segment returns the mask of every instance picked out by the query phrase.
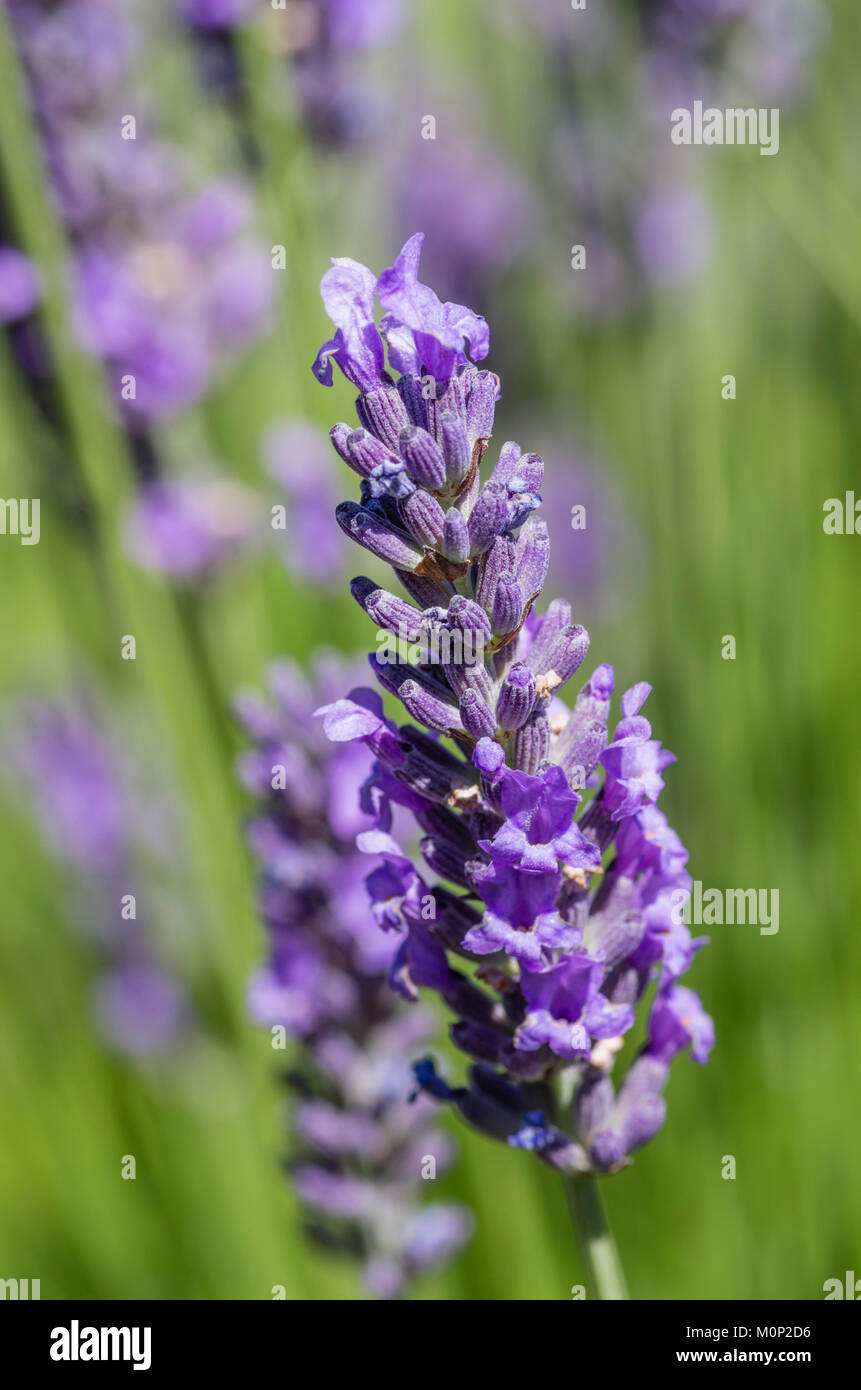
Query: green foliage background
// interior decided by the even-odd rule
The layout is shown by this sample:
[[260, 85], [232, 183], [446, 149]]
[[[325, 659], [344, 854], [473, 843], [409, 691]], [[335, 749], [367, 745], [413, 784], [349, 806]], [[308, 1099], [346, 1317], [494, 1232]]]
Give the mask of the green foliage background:
[[[558, 311], [540, 258], [494, 288], [491, 367], [505, 356], [497, 445], [527, 412], [589, 439], [618, 482], [646, 553], [613, 618], [601, 623], [571, 594], [596, 656], [617, 666], [617, 688], [648, 678], [655, 731], [677, 754], [665, 806], [691, 851], [691, 872], [707, 886], [779, 888], [780, 933], [717, 926], [693, 978], [715, 1018], [719, 1041], [707, 1070], [679, 1060], [670, 1084], [668, 1125], [627, 1171], [606, 1183], [606, 1198], [635, 1298], [821, 1298], [823, 1280], [861, 1266], [861, 1195], [858, 1183], [861, 942], [855, 914], [861, 889], [859, 537], [824, 535], [822, 502], [857, 486], [861, 296], [857, 72], [861, 12], [851, 0], [837, 0], [805, 107], [782, 120], [780, 155], [766, 160], [747, 148], [709, 152], [717, 254], [693, 289], [660, 297], [634, 318], [599, 329]], [[133, 748], [157, 748], [175, 797], [183, 851], [177, 937], [169, 948], [206, 1024], [205, 1039], [173, 1064], [132, 1065], [106, 1051], [90, 1017], [91, 950], [68, 925], [75, 899], [66, 871], [46, 854], [25, 799], [7, 782], [0, 801], [0, 1277], [40, 1277], [43, 1298], [265, 1298], [281, 1283], [290, 1298], [358, 1298], [351, 1269], [308, 1248], [278, 1162], [283, 1146], [283, 1100], [268, 1039], [244, 1019], [244, 982], [263, 945], [253, 906], [253, 871], [238, 828], [247, 808], [232, 771], [240, 740], [226, 710], [231, 693], [280, 652], [304, 657], [320, 642], [358, 651], [369, 633], [352, 601], [312, 592], [266, 556], [189, 598], [131, 567], [117, 527], [132, 480], [125, 444], [106, 411], [99, 367], [81, 355], [69, 333], [65, 243], [53, 216], [5, 19], [0, 58], [0, 159], [21, 243], [39, 259], [66, 423], [62, 438], [48, 437], [0, 348], [0, 493], [42, 497], [42, 541], [32, 549], [1, 538], [0, 694], [60, 688], [84, 668], [96, 675]], [[277, 60], [251, 27], [243, 40], [254, 128], [265, 157], [259, 192], [261, 233], [289, 254], [275, 329], [198, 411], [163, 430], [163, 445], [180, 460], [202, 438], [237, 476], [259, 485], [259, 435], [274, 418], [301, 413], [326, 427], [352, 410], [349, 390], [321, 391], [307, 368], [326, 330], [316, 286], [330, 254], [355, 254], [381, 269], [397, 249], [367, 214], [354, 165], [325, 164], [307, 145]], [[556, 1180], [534, 1160], [459, 1130], [460, 1161], [443, 1186], [474, 1206], [478, 1235], [451, 1270], [420, 1285], [418, 1298], [564, 1300], [582, 1275]], [[498, 136], [521, 158], [526, 118], [544, 98], [540, 58], [486, 27], [476, 0], [444, 0], [412, 17], [422, 39], [484, 94]], [[190, 54], [164, 13], [159, 62], [150, 72], [175, 135], [215, 168], [236, 158], [228, 121], [189, 79]], [[564, 261], [575, 235], [561, 209], [546, 241]], [[136, 634], [137, 661], [119, 660], [120, 635]], [[119, 1179], [124, 1154], [137, 1156], [137, 1181]], [[735, 374], [737, 400], [721, 400], [721, 376]], [[737, 660], [721, 660], [722, 635], [737, 637]], [[737, 1158], [737, 1180], [721, 1179], [726, 1154]]]

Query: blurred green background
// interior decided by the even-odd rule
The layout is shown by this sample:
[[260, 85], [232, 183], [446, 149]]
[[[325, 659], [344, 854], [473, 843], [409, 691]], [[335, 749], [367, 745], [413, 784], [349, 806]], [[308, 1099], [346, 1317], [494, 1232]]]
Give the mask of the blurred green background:
[[[691, 852], [691, 874], [708, 886], [779, 889], [780, 932], [762, 937], [754, 926], [716, 926], [692, 978], [716, 1022], [718, 1045], [706, 1070], [680, 1059], [670, 1083], [667, 1127], [604, 1191], [634, 1298], [809, 1299], [861, 1260], [861, 1193], [857, 1182], [861, 945], [854, 916], [860, 888], [858, 537], [823, 533], [823, 502], [856, 487], [861, 309], [857, 54], [861, 14], [852, 0], [835, 3], [807, 60], [807, 90], [782, 110], [780, 154], [769, 159], [746, 147], [678, 151], [710, 206], [712, 257], [684, 286], [650, 287], [608, 317], [581, 311], [563, 288], [582, 221], [554, 178], [560, 101], [617, 123], [614, 150], [641, 170], [644, 122], [634, 98], [638, 6], [618, 5], [621, 39], [596, 77], [517, 3], [501, 24], [476, 0], [443, 0], [407, 13], [399, 30], [357, 58], [361, 80], [393, 103], [356, 146], [313, 138], [268, 6], [252, 6], [231, 47], [243, 74], [242, 102], [226, 100], [201, 82], [198, 37], [167, 5], [149, 8], [137, 78], [166, 133], [209, 173], [239, 169], [250, 139], [257, 228], [264, 244], [285, 246], [270, 328], [194, 404], [148, 431], [169, 470], [205, 453], [250, 488], [266, 490], [259, 443], [273, 421], [300, 416], [325, 428], [353, 411], [349, 389], [321, 390], [308, 367], [328, 330], [316, 291], [330, 255], [353, 255], [381, 270], [400, 247], [394, 180], [426, 177], [415, 164], [386, 172], [401, 100], [435, 113], [450, 148], [481, 129], [530, 186], [536, 227], [506, 267], [481, 266], [481, 307], [491, 321], [491, 366], [504, 375], [494, 445], [511, 436], [555, 466], [550, 441], [588, 450], [622, 500], [626, 528], [605, 577], [613, 602], [567, 593], [592, 636], [592, 657], [615, 664], [618, 689], [647, 678], [655, 733], [679, 756], [662, 803]], [[0, 348], [0, 493], [42, 498], [40, 545], [1, 536], [3, 747], [14, 734], [14, 701], [87, 683], [168, 804], [172, 855], [138, 864], [138, 898], [159, 951], [194, 999], [195, 1033], [173, 1056], [134, 1061], [107, 1047], [93, 1023], [91, 992], [99, 951], [74, 919], [87, 911], [69, 865], [45, 846], [30, 798], [11, 774], [0, 787], [0, 1059], [0, 1278], [41, 1278], [42, 1298], [266, 1298], [280, 1284], [289, 1298], [360, 1298], [351, 1268], [308, 1247], [280, 1164], [285, 1115], [269, 1038], [244, 1018], [245, 980], [264, 949], [240, 822], [248, 808], [232, 769], [241, 742], [228, 701], [278, 653], [305, 658], [319, 643], [359, 652], [370, 632], [345, 587], [309, 584], [265, 548], [197, 585], [177, 587], [131, 563], [120, 525], [136, 482], [129, 436], [112, 411], [104, 371], [75, 338], [67, 269], [77, 247], [57, 213], [7, 6], [0, 50], [0, 143], [5, 237], [36, 261], [41, 279], [40, 328], [50, 349], [56, 408], [47, 417], [26, 385], [11, 339]], [[478, 1233], [453, 1268], [419, 1285], [418, 1298], [563, 1300], [583, 1277], [556, 1179], [535, 1160], [458, 1129], [459, 1162], [441, 1186], [474, 1207]], [[120, 659], [122, 635], [137, 637], [136, 661]], [[122, 1157], [137, 1157], [137, 1180], [121, 1180]], [[736, 637], [736, 660], [721, 658], [724, 635]], [[736, 399], [721, 398], [725, 374], [736, 376]], [[735, 1181], [720, 1176], [728, 1154], [736, 1157]], [[561, 4], [553, 23], [578, 23]]]

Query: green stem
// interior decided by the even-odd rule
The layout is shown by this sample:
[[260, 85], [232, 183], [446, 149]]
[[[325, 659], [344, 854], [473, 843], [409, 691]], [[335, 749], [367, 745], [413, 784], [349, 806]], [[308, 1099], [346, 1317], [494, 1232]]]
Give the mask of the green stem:
[[565, 1179], [566, 1197], [573, 1226], [577, 1234], [586, 1269], [590, 1295], [604, 1301], [628, 1300], [628, 1294], [616, 1244], [610, 1229], [599, 1187], [599, 1181], [591, 1177]]

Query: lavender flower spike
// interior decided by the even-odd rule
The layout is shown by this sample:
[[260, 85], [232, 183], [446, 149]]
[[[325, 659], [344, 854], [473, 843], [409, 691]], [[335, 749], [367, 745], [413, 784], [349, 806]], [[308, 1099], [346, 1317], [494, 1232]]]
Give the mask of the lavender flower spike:
[[[260, 801], [246, 833], [261, 869], [259, 907], [269, 938], [268, 959], [249, 982], [249, 1010], [258, 1023], [273, 1030], [273, 1047], [287, 1034], [298, 1044], [288, 1078], [299, 1097], [291, 1122], [296, 1144], [289, 1164], [294, 1184], [306, 1207], [308, 1232], [323, 1244], [359, 1258], [366, 1287], [377, 1298], [396, 1298], [419, 1275], [450, 1260], [469, 1235], [470, 1219], [466, 1209], [451, 1203], [418, 1204], [417, 1192], [430, 1160], [438, 1176], [451, 1160], [450, 1141], [432, 1127], [434, 1111], [429, 1098], [410, 1104], [415, 1085], [409, 1059], [427, 1046], [435, 1025], [428, 1010], [405, 1008], [388, 987], [387, 974], [409, 998], [411, 990], [397, 932], [381, 932], [368, 903], [363, 881], [368, 861], [354, 846], [355, 836], [373, 827], [373, 818], [359, 807], [359, 790], [373, 763], [370, 753], [356, 742], [330, 743], [311, 715], [318, 701], [337, 694], [347, 681], [340, 661], [320, 657], [312, 688], [293, 665], [284, 663], [270, 669], [268, 698], [246, 693], [237, 698], [237, 714], [255, 742], [240, 764], [240, 778]], [[384, 863], [377, 871], [388, 892], [398, 893], [397, 875]]]
[[[398, 696], [414, 722], [399, 726], [385, 716], [378, 695], [361, 688], [323, 708], [324, 728], [334, 742], [367, 745], [376, 759], [363, 795], [378, 829], [359, 838], [360, 848], [385, 855], [387, 869], [370, 873], [367, 883], [377, 918], [402, 932], [400, 980], [436, 991], [454, 1015], [452, 1042], [474, 1062], [464, 1085], [450, 1087], [427, 1058], [417, 1070], [418, 1086], [436, 1100], [451, 1104], [478, 1129], [532, 1152], [570, 1179], [573, 1205], [593, 1232], [598, 1218], [595, 1177], [619, 1171], [664, 1122], [662, 1092], [672, 1059], [689, 1046], [694, 1060], [704, 1063], [713, 1039], [711, 1023], [693, 992], [677, 984], [702, 942], [692, 940], [675, 905], [690, 886], [686, 851], [656, 805], [672, 755], [661, 748], [641, 710], [651, 688], [641, 681], [621, 697], [621, 716], [611, 740], [608, 725], [614, 673], [603, 663], [589, 676], [570, 709], [561, 690], [586, 660], [590, 638], [560, 599], [536, 612], [550, 557], [546, 528], [534, 513], [540, 502], [541, 460], [506, 442], [488, 483], [480, 478], [500, 383], [469, 360], [488, 351], [487, 325], [461, 306], [444, 306], [417, 278], [420, 237], [414, 237], [377, 283], [390, 375], [412, 425], [438, 442], [444, 459], [460, 437], [469, 451], [468, 469], [457, 484], [414, 460], [411, 447], [361, 481], [361, 502], [382, 529], [421, 560], [392, 566], [417, 608], [411, 626], [423, 620], [439, 640], [415, 665], [371, 662], [384, 689]], [[392, 835], [394, 809], [410, 811], [420, 831], [423, 865], [415, 864]], [[414, 528], [415, 498], [423, 496], [444, 515], [440, 540]], [[637, 1051], [626, 1041], [651, 982], [657, 984], [643, 1046]], [[625, 1297], [619, 1272], [605, 1278], [596, 1259], [593, 1274], [602, 1297]], [[483, 639], [474, 651], [457, 644], [465, 623]], [[361, 395], [356, 407], [367, 428], [370, 414]], [[355, 310], [367, 314], [367, 280]], [[618, 1089], [610, 1074], [628, 1063]]]

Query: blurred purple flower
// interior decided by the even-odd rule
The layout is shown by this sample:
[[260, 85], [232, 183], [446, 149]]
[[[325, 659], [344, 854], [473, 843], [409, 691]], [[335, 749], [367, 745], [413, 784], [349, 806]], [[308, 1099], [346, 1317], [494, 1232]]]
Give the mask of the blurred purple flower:
[[99, 1025], [107, 1040], [121, 1052], [141, 1057], [160, 1053], [179, 1039], [187, 1022], [188, 1001], [176, 982], [155, 965], [134, 962], [116, 965], [102, 973], [96, 986], [95, 1007]]
[[9, 707], [4, 753], [5, 775], [25, 784], [43, 839], [51, 854], [78, 874], [87, 901], [79, 913], [85, 932], [97, 941], [102, 965], [95, 987], [95, 1011], [99, 1028], [114, 1047], [133, 1056], [148, 1055], [175, 1047], [190, 1022], [190, 1010], [182, 989], [157, 962], [145, 929], [138, 921], [121, 917], [123, 896], [133, 891], [132, 850], [151, 847], [149, 808], [144, 804], [125, 750], [119, 755], [79, 697], [64, 701], [27, 699]]
[[301, 1044], [291, 1077], [300, 1096], [292, 1121], [299, 1148], [290, 1163], [294, 1182], [307, 1207], [309, 1231], [327, 1245], [360, 1257], [366, 1286], [376, 1297], [396, 1298], [414, 1277], [451, 1259], [469, 1234], [469, 1214], [449, 1204], [417, 1205], [422, 1166], [432, 1158], [437, 1175], [451, 1158], [449, 1141], [430, 1127], [433, 1109], [423, 1097], [411, 1101], [414, 1086], [409, 1059], [428, 1044], [434, 1021], [424, 1010], [403, 1010], [388, 987], [387, 974], [398, 966], [402, 946], [397, 934], [380, 932], [369, 907], [363, 885], [367, 859], [355, 848], [355, 836], [374, 821], [360, 806], [360, 792], [372, 762], [361, 745], [329, 743], [313, 712], [318, 701], [334, 697], [348, 678], [344, 663], [334, 657], [319, 657], [311, 685], [290, 662], [271, 668], [266, 698], [247, 692], [236, 698], [237, 714], [255, 743], [239, 764], [241, 780], [260, 802], [247, 836], [262, 871], [258, 905], [269, 937], [269, 956], [249, 984], [249, 1009], [260, 1026], [284, 1029]]
[[[205, 180], [185, 151], [159, 138], [158, 124], [141, 93], [148, 55], [140, 15], [101, 0], [62, 0], [49, 12], [33, 0], [17, 0], [12, 13], [16, 36], [40, 127], [52, 191], [73, 243], [74, 324], [83, 347], [106, 362], [113, 397], [135, 430], [196, 404], [223, 370], [268, 328], [275, 281], [268, 253], [252, 234], [250, 196], [236, 180]], [[136, 112], [133, 138], [125, 138], [129, 111]]]
[[280, 550], [282, 561], [291, 572], [328, 587], [338, 583], [343, 573], [345, 555], [343, 542], [331, 524], [337, 499], [334, 469], [328, 440], [317, 427], [301, 420], [286, 420], [271, 426], [263, 441], [263, 457], [267, 473], [276, 483], [289, 501], [287, 524]]
[[0, 323], [16, 323], [32, 314], [37, 307], [41, 296], [38, 270], [32, 260], [14, 248], [2, 246], [0, 250]]
[[711, 221], [705, 199], [698, 189], [688, 187], [658, 190], [648, 195], [636, 210], [634, 229], [637, 257], [642, 274], [659, 286], [666, 287], [688, 284], [699, 276], [710, 259], [712, 243]]
[[255, 496], [232, 479], [204, 476], [152, 481], [141, 486], [134, 506], [125, 519], [124, 532], [126, 547], [133, 559], [144, 568], [165, 574], [176, 580], [194, 581], [211, 574], [232, 558], [249, 542], [260, 519], [260, 510]]
[[483, 302], [489, 281], [518, 264], [536, 228], [538, 199], [524, 177], [513, 168], [497, 150], [469, 139], [460, 129], [449, 148], [439, 147], [439, 142], [416, 140], [403, 158], [407, 164], [399, 180], [400, 230], [421, 225], [427, 236], [426, 270], [430, 277], [460, 299]]

